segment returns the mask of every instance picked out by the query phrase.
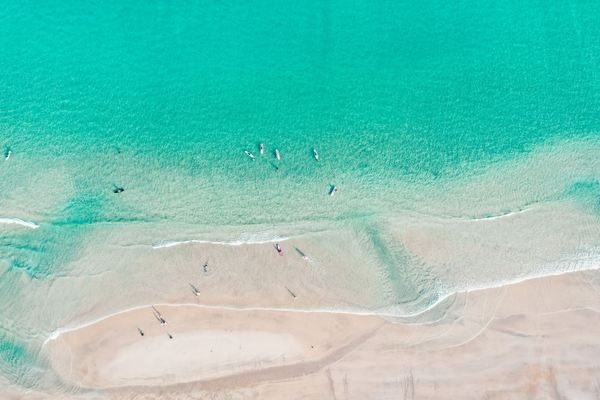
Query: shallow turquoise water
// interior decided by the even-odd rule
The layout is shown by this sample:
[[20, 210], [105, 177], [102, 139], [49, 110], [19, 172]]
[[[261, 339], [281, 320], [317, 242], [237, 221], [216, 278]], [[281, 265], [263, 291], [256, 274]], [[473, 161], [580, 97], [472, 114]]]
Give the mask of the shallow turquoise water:
[[[585, 149], [598, 144], [600, 97], [600, 4], [596, 2], [434, 2], [300, 1], [292, 3], [254, 2], [106, 2], [4, 2], [0, 18], [0, 146], [13, 157], [0, 165], [0, 216], [39, 222], [39, 231], [0, 230], [0, 281], [13, 296], [0, 314], [0, 330], [18, 337], [19, 325], [12, 316], [30, 280], [48, 280], [77, 271], [65, 270], [98, 224], [185, 223], [211, 227], [211, 234], [221, 239], [220, 226], [237, 233], [268, 226], [345, 222], [368, 232], [401, 300], [408, 280], [399, 256], [392, 254], [377, 228], [380, 221], [408, 210], [429, 214], [465, 217], [500, 213], [550, 199], [578, 199], [585, 210], [598, 214], [598, 163], [564, 169], [545, 181], [542, 165], [537, 165], [526, 191], [487, 197], [483, 190], [457, 199], [454, 207], [430, 195], [438, 187], [450, 188], [467, 178], [551, 146], [550, 160], [566, 144]], [[2, 340], [2, 373], [19, 381], [12, 360], [21, 351]], [[266, 143], [267, 154], [254, 163], [242, 153], [246, 148], [258, 156], [258, 143]], [[328, 184], [340, 186], [335, 202], [327, 201]], [[123, 195], [112, 194], [113, 184], [125, 187]], [[318, 148], [322, 162], [312, 159], [312, 147]], [[279, 163], [272, 154], [276, 147], [283, 153]]]
[[[374, 6], [365, 2], [282, 5], [193, 3], [188, 6], [76, 2], [59, 5], [7, 5], [0, 24], [2, 87], [0, 94], [2, 145], [28, 167], [12, 174], [3, 167], [2, 200], [19, 203], [13, 192], [32, 168], [69, 175], [65, 181], [55, 182], [73, 193], [47, 198], [29, 206], [61, 220], [77, 203], [76, 220], [181, 217], [203, 223], [243, 224], [253, 219], [272, 223], [291, 210], [299, 221], [315, 205], [263, 202], [275, 192], [275, 184], [260, 194], [246, 197], [242, 214], [238, 202], [223, 199], [247, 191], [263, 190], [258, 186], [264, 179], [274, 179], [278, 192], [301, 191], [312, 183], [322, 191], [342, 177], [375, 186], [385, 178], [419, 181], [467, 174], [471, 162], [480, 166], [529, 150], [548, 141], [594, 135], [599, 129], [600, 81], [598, 75], [600, 31], [592, 16], [597, 15], [597, 4], [583, 3], [557, 5], [508, 3], [420, 4], [393, 2]], [[269, 154], [278, 146], [285, 158], [278, 177], [270, 164], [249, 166], [242, 149], [258, 152], [258, 142], [265, 142]], [[121, 208], [110, 193], [113, 183], [137, 191], [135, 210]], [[192, 210], [183, 193], [197, 190], [194, 196], [212, 201], [209, 208]], [[325, 161], [318, 166], [309, 155], [314, 145]], [[60, 188], [44, 188], [28, 197], [33, 202], [45, 191], [59, 192]], [[322, 210], [318, 217], [331, 218], [330, 210]]]

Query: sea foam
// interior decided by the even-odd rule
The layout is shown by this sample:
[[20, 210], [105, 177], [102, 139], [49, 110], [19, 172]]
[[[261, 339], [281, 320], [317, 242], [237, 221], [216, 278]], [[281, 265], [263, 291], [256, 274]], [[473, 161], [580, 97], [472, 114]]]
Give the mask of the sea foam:
[[17, 225], [28, 228], [33, 229], [38, 229], [39, 225], [33, 222], [29, 221], [25, 221], [21, 219], [17, 218], [6, 218], [0, 217], [0, 224], [8, 224]]

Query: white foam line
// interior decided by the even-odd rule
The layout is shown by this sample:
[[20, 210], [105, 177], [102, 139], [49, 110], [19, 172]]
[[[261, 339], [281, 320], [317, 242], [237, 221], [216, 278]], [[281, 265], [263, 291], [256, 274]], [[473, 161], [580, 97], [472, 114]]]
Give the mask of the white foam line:
[[415, 313], [402, 315], [395, 313], [356, 309], [311, 309], [289, 308], [267, 307], [245, 307], [221, 305], [206, 305], [195, 303], [156, 303], [137, 306], [125, 309], [73, 326], [67, 326], [57, 329], [50, 334], [48, 338], [44, 340], [42, 347], [51, 341], [55, 340], [62, 334], [78, 330], [108, 319], [114, 316], [141, 309], [150, 308], [153, 306], [178, 307], [195, 307], [204, 309], [233, 311], [238, 312], [246, 312], [250, 311], [261, 312], [315, 313], [336, 314], [363, 316], [373, 316], [397, 318], [410, 318], [419, 316], [429, 311], [450, 297], [459, 294], [491, 289], [495, 289], [507, 286], [515, 285], [529, 280], [566, 275], [578, 272], [582, 272], [596, 270], [600, 269], [600, 265], [579, 270], [555, 272], [543, 275], [531, 276], [471, 288], [448, 293], [426, 308]]
[[0, 217], [0, 224], [13, 224], [18, 225], [32, 229], [38, 229], [39, 225], [33, 222], [27, 221], [21, 220], [23, 219], [13, 218], [4, 218]]
[[247, 307], [220, 305], [207, 305], [195, 303], [154, 303], [132, 307], [121, 310], [75, 326], [59, 328], [52, 332], [49, 336], [43, 343], [43, 347], [49, 342], [56, 339], [62, 334], [78, 330], [105, 320], [118, 315], [146, 308], [150, 309], [153, 306], [178, 307], [193, 307], [214, 310], [222, 310], [240, 312], [246, 312], [250, 311], [259, 312], [280, 312], [303, 313], [318, 313], [337, 314], [369, 316], [384, 316], [387, 314], [378, 313], [373, 311], [344, 309], [312, 309], [290, 308], [266, 307]]
[[187, 244], [193, 243], [198, 244], [208, 244], [228, 246], [254, 245], [272, 243], [289, 240], [289, 237], [277, 237], [272, 239], [260, 240], [251, 240], [243, 241], [245, 240], [227, 241], [220, 242], [218, 241], [212, 241], [195, 239], [180, 241], [165, 241], [154, 244], [152, 246], [153, 249], [159, 249], [172, 247]]
[[532, 205], [517, 210], [504, 213], [488, 215], [466, 216], [456, 216], [423, 212], [413, 211], [413, 214], [420, 216], [437, 218], [443, 220], [461, 221], [468, 222], [488, 221], [511, 217], [535, 210], [535, 209], [540, 208], [536, 205]]
[[468, 220], [469, 221], [484, 221], [495, 220], [509, 217], [523, 214], [532, 210], [534, 208], [525, 208], [520, 210], [508, 212], [503, 214], [494, 215], [478, 217]]

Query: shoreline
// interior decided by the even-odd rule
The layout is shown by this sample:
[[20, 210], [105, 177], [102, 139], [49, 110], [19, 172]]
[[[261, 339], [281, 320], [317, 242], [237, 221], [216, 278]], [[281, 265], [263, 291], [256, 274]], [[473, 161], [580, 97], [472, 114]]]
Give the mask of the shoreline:
[[[149, 310], [139, 308], [108, 317], [96, 323], [60, 335], [45, 348], [50, 364], [63, 384], [97, 391], [107, 398], [128, 398], [142, 395], [150, 399], [159, 398], [166, 389], [169, 393], [220, 398], [237, 392], [244, 398], [278, 399], [283, 398], [303, 399], [334, 398], [362, 398], [379, 393], [378, 398], [404, 398], [403, 393], [419, 393], [415, 398], [434, 399], [444, 398], [495, 399], [543, 398], [549, 393], [562, 393], [567, 398], [593, 398], [582, 394], [594, 393], [593, 378], [598, 370], [593, 361], [600, 355], [595, 333], [600, 325], [599, 271], [595, 269], [549, 277], [529, 279], [516, 284], [458, 294], [457, 300], [445, 308], [443, 318], [433, 322], [415, 324], [387, 320], [379, 316], [332, 313], [208, 308], [194, 304], [156, 305], [168, 321], [168, 326], [157, 323]], [[52, 397], [80, 399], [79, 394], [65, 395]], [[146, 337], [140, 337], [135, 328], [143, 328]]]
[[214, 241], [198, 239], [183, 240], [181, 241], [168, 240], [162, 241], [152, 244], [152, 249], [157, 250], [165, 248], [169, 248], [189, 244], [208, 244], [215, 245], [232, 246], [255, 245], [266, 244], [286, 241], [292, 239], [289, 237], [274, 237], [276, 238], [261, 240], [251, 240], [243, 241], [245, 240], [222, 241]]
[[26, 221], [19, 218], [14, 218], [0, 217], [0, 224], [9, 225], [16, 225], [24, 227], [31, 229], [37, 229], [41, 226], [31, 221]]
[[[531, 276], [517, 279], [492, 285], [472, 288], [465, 290], [450, 293], [441, 297], [434, 303], [425, 309], [413, 314], [404, 315], [366, 310], [356, 309], [331, 309], [317, 308], [311, 309], [276, 307], [245, 307], [225, 305], [218, 305], [191, 303], [151, 303], [131, 307], [120, 310], [89, 321], [83, 322], [74, 326], [67, 326], [61, 327], [55, 330], [46, 338], [42, 344], [42, 348], [52, 341], [57, 339], [63, 334], [79, 330], [114, 317], [133, 311], [145, 309], [149, 309], [153, 306], [184, 307], [192, 307], [210, 310], [222, 310], [236, 312], [277, 312], [311, 314], [333, 314], [359, 316], [369, 316], [387, 318], [411, 318], [420, 316], [434, 309], [439, 305], [453, 296], [494, 289], [499, 289], [520, 284], [525, 282], [547, 278], [557, 277], [591, 271], [596, 271], [600, 270], [600, 266], [596, 267], [573, 271], [560, 271], [537, 276]], [[418, 323], [414, 323], [402, 321], [402, 324], [427, 324], [430, 322]]]

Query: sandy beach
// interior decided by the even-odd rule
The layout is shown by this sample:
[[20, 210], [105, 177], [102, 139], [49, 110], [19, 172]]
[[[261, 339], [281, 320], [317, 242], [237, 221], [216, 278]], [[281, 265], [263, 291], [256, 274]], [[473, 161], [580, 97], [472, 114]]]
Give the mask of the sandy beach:
[[[156, 305], [167, 325], [160, 325], [149, 306], [116, 314], [84, 327], [64, 332], [46, 344], [45, 349], [53, 369], [72, 393], [68, 398], [200, 398], [223, 399], [249, 398], [272, 399], [441, 399], [454, 398], [477, 399], [596, 399], [600, 394], [597, 359], [600, 355], [597, 334], [600, 328], [600, 272], [585, 271], [551, 277], [539, 278], [500, 287], [456, 294], [422, 315], [410, 319], [392, 320], [377, 316], [324, 312], [219, 309], [190, 305]], [[144, 331], [143, 338], [136, 329]]]

